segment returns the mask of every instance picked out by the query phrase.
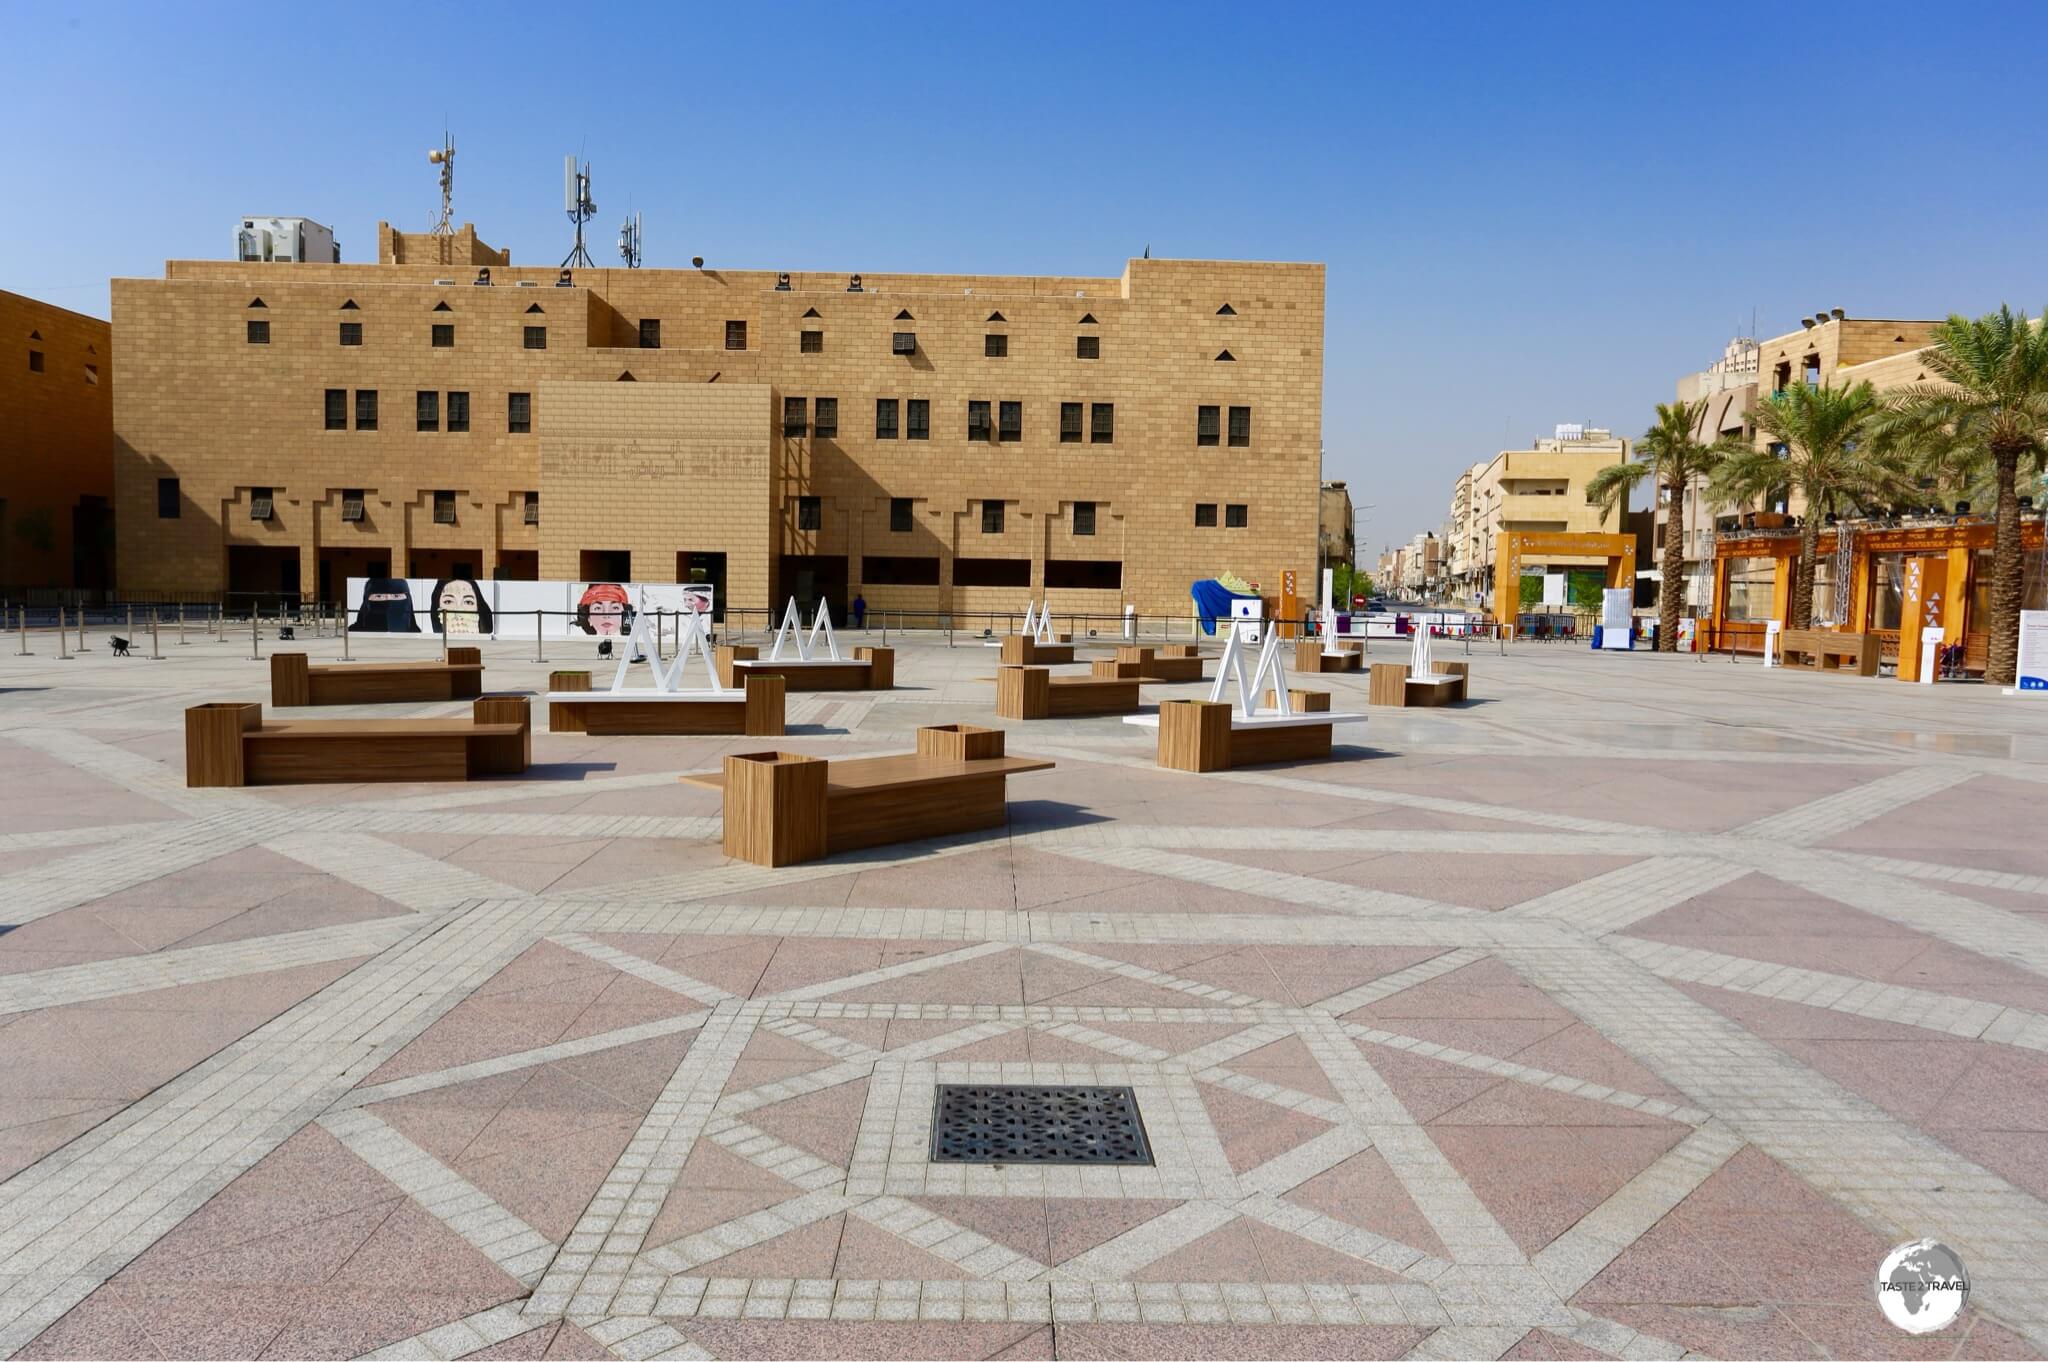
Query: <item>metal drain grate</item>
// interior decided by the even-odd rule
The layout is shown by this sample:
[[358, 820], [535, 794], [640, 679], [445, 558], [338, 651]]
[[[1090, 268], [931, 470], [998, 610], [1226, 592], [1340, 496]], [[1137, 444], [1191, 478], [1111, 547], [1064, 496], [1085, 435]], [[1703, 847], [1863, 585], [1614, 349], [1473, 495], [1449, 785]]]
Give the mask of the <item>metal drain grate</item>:
[[932, 1162], [1108, 1164], [1153, 1164], [1153, 1159], [1132, 1088], [1126, 1087], [940, 1085], [936, 1094], [931, 1151]]

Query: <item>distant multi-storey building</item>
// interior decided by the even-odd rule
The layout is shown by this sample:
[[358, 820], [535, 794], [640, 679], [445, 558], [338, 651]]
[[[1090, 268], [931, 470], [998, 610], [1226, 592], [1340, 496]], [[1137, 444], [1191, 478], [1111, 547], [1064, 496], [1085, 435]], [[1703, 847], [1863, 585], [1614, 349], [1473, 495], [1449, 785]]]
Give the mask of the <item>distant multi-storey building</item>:
[[7, 355], [0, 357], [0, 592], [42, 594], [52, 591], [100, 591], [111, 585], [114, 543], [113, 358], [110, 323], [12, 293], [0, 292], [0, 335], [6, 338]]
[[1356, 565], [1355, 513], [1346, 482], [1340, 480], [1322, 483], [1319, 500], [1319, 566], [1324, 569]]
[[[1498, 540], [1505, 533], [1617, 533], [1623, 530], [1622, 516], [1591, 503], [1585, 494], [1589, 481], [1602, 468], [1629, 458], [1630, 442], [1604, 429], [1560, 424], [1551, 437], [1535, 439], [1529, 448], [1501, 451], [1488, 461], [1474, 464], [1455, 480], [1451, 502], [1448, 589], [1461, 604], [1483, 604], [1493, 593]], [[1524, 573], [1603, 565], [1606, 560], [1596, 555], [1552, 555], [1523, 561]]]

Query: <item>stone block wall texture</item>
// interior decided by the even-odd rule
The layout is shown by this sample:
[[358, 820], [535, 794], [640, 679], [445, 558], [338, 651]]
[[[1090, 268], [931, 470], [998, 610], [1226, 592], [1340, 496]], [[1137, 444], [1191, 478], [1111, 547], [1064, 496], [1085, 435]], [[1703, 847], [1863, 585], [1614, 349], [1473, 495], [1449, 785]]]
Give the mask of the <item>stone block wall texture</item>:
[[111, 585], [111, 527], [95, 525], [89, 508], [80, 526], [93, 541], [77, 547], [83, 562], [74, 561], [74, 513], [83, 498], [100, 498], [111, 512], [114, 491], [113, 456], [114, 366], [109, 322], [0, 290], [0, 588], [82, 587]]

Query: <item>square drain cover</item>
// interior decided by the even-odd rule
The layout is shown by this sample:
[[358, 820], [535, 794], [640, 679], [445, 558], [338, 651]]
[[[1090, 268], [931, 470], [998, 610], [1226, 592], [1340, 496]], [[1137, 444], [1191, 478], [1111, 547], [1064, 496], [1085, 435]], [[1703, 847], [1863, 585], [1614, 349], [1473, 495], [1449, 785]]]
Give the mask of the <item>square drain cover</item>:
[[1131, 1087], [939, 1085], [936, 1096], [931, 1153], [932, 1162], [1108, 1164], [1153, 1164], [1152, 1155]]

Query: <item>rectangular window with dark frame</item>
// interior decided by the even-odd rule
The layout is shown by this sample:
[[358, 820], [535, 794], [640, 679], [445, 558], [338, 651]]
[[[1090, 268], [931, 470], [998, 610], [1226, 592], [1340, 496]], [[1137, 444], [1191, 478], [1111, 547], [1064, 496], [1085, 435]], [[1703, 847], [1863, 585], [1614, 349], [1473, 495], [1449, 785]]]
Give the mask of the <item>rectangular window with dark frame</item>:
[[1194, 523], [1196, 527], [1215, 527], [1217, 523], [1217, 505], [1213, 503], [1196, 503], [1194, 507]]
[[507, 431], [512, 434], [531, 433], [531, 394], [523, 392], [512, 392], [508, 394], [507, 421]]
[[1229, 411], [1228, 444], [1233, 447], [1247, 447], [1251, 441], [1251, 408], [1247, 406], [1232, 406]]
[[807, 399], [803, 397], [785, 397], [783, 416], [783, 436], [788, 437], [801, 437], [807, 433]]
[[1114, 443], [1114, 405], [1107, 403], [1094, 403], [1091, 408], [1091, 443]]
[[1248, 508], [1246, 504], [1233, 503], [1225, 506], [1225, 528], [1244, 528], [1248, 526]]
[[435, 391], [417, 391], [416, 396], [416, 432], [438, 431], [440, 427], [439, 410], [439, 394]]
[[906, 438], [910, 440], [927, 440], [929, 436], [929, 401], [925, 399], [907, 399], [906, 404]]
[[970, 441], [986, 441], [991, 437], [990, 418], [990, 403], [986, 401], [977, 401], [969, 400], [968, 404], [967, 437]]
[[257, 521], [267, 521], [273, 518], [273, 489], [269, 487], [254, 487], [250, 488], [249, 513], [251, 519]]
[[1076, 336], [1076, 358], [1084, 360], [1095, 360], [1100, 358], [1100, 340], [1098, 336]]
[[253, 345], [266, 345], [270, 343], [270, 323], [266, 320], [249, 320], [246, 324], [246, 335], [247, 343]]
[[981, 511], [981, 533], [986, 534], [1002, 534], [1004, 529], [1004, 503], [999, 500], [984, 500], [980, 503]]
[[1007, 334], [989, 333], [985, 335], [985, 357], [997, 358], [1002, 357], [1007, 357]]
[[343, 347], [360, 347], [362, 343], [362, 324], [358, 322], [340, 322], [339, 327], [339, 344]]
[[909, 533], [914, 527], [914, 511], [912, 498], [891, 498], [890, 507], [890, 529], [892, 533]]
[[998, 437], [1001, 442], [1015, 442], [1021, 440], [1022, 424], [1022, 404], [1018, 401], [1004, 401], [999, 404], [999, 416]]
[[821, 529], [822, 519], [822, 498], [814, 495], [798, 496], [797, 515], [797, 529], [805, 531], [817, 531]]
[[28, 353], [28, 367], [30, 372], [40, 373], [45, 372], [45, 358], [43, 352], [31, 349]]
[[365, 518], [364, 491], [359, 488], [350, 488], [342, 490], [341, 507], [341, 518], [345, 523], [361, 523]]
[[813, 432], [817, 438], [837, 438], [837, 397], [819, 397], [815, 399]]
[[1197, 432], [1197, 446], [1217, 446], [1220, 442], [1220, 407], [1215, 405], [1200, 405], [1198, 409]]
[[[454, 347], [455, 329], [453, 323], [436, 323], [431, 325], [431, 348], [450, 348]], [[529, 343], [526, 348], [546, 348], [543, 346], [537, 347]], [[543, 328], [528, 328], [529, 333]]]
[[1093, 536], [1096, 531], [1096, 503], [1092, 501], [1078, 501], [1073, 503], [1072, 522], [1072, 533], [1077, 536]]
[[348, 391], [344, 389], [327, 389], [324, 393], [324, 428], [329, 431], [344, 431], [348, 429]]
[[1077, 443], [1082, 441], [1083, 431], [1083, 404], [1076, 402], [1063, 402], [1060, 407], [1060, 443]]
[[456, 493], [452, 490], [436, 490], [433, 494], [433, 519], [435, 524], [456, 525]]
[[470, 428], [469, 403], [469, 393], [461, 391], [451, 391], [446, 394], [446, 404], [447, 430], [451, 433], [467, 433]]
[[638, 321], [639, 348], [648, 349], [661, 349], [661, 323], [659, 319], [643, 318]]
[[747, 349], [747, 323], [743, 320], [727, 320], [725, 324], [725, 336], [724, 349], [731, 351], [743, 351]]
[[805, 330], [800, 333], [800, 342], [799, 349], [801, 354], [818, 354], [824, 352], [823, 333], [819, 330]]
[[179, 478], [174, 477], [159, 477], [157, 481], [157, 516], [161, 519], [181, 519], [182, 502]]
[[523, 331], [523, 348], [527, 350], [544, 350], [548, 348], [547, 329], [543, 326], [524, 326]]
[[355, 428], [359, 431], [375, 431], [378, 427], [378, 390], [355, 390]]
[[880, 440], [893, 440], [898, 438], [899, 403], [897, 399], [889, 398], [878, 398], [875, 404], [875, 439]]
[[524, 523], [530, 525], [538, 525], [540, 517], [540, 493], [536, 491], [528, 491], [524, 493], [523, 516]]

